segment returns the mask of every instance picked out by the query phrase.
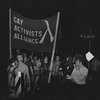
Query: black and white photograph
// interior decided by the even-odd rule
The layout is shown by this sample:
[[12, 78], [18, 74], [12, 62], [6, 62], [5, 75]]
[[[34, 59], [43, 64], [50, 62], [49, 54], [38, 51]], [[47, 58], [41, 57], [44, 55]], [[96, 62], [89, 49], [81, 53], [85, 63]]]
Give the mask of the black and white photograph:
[[100, 100], [100, 49], [99, 45], [100, 41], [100, 0], [1, 0], [0, 3], [0, 55], [1, 59], [0, 66], [0, 100]]

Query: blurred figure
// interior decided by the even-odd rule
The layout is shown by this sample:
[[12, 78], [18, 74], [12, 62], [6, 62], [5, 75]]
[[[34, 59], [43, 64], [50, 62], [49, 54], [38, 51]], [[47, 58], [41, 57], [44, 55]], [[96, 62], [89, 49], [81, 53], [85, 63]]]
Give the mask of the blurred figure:
[[54, 62], [53, 61], [52, 72], [52, 76], [58, 76], [59, 74], [59, 67], [61, 62], [60, 61], [60, 57], [58, 56], [56, 56]]
[[33, 57], [34, 63], [37, 61], [37, 56], [35, 56]]
[[61, 61], [60, 63], [60, 57], [58, 56], [56, 56], [52, 66], [51, 79], [51, 87], [52, 85], [55, 90], [58, 86], [59, 81], [60, 71], [59, 69]]
[[71, 75], [72, 72], [74, 67], [73, 64], [73, 58], [70, 54], [66, 59], [63, 64], [63, 75], [65, 76], [68, 75], [66, 74]]
[[20, 54], [17, 56], [18, 62], [18, 68], [15, 69], [15, 75], [17, 75], [19, 71], [20, 72], [24, 74], [24, 80], [23, 78], [24, 83], [24, 87], [23, 85], [24, 89], [24, 93], [29, 93], [30, 91], [30, 79], [29, 72], [28, 68], [26, 64], [24, 64], [23, 60], [23, 56], [24, 55]]
[[41, 87], [46, 87], [46, 86], [48, 82], [48, 78], [49, 70], [48, 71], [49, 65], [48, 58], [49, 57], [45, 56], [41, 64], [41, 69], [42, 67], [41, 72], [41, 81], [40, 79], [41, 83]]
[[23, 54], [24, 59], [24, 63], [27, 65], [29, 72], [30, 80], [31, 88], [31, 92], [32, 92], [34, 80], [34, 73], [33, 62], [32, 55], [29, 56], [29, 59], [28, 59], [26, 54]]
[[86, 80], [88, 75], [88, 70], [84, 65], [84, 57], [81, 55], [80, 55], [76, 57], [74, 61], [74, 68], [71, 74], [72, 75], [66, 75], [66, 79], [69, 83], [69, 87], [68, 85], [69, 90], [68, 90], [71, 95], [76, 98], [80, 96], [78, 95], [83, 95], [81, 94], [86, 93], [87, 95], [88, 90], [87, 86], [89, 85], [86, 84]]
[[42, 73], [47, 70], [48, 70], [48, 58], [49, 57], [45, 56], [42, 62], [41, 69], [42, 67], [41, 73]]
[[63, 65], [62, 70], [63, 74], [59, 84], [59, 88], [60, 87], [66, 82], [66, 75], [71, 75], [72, 72], [74, 68], [73, 61], [73, 57], [71, 55], [67, 56], [68, 57], [64, 60], [66, 61], [63, 61], [62, 67]]
[[39, 83], [40, 79], [39, 81], [40, 77], [41, 71], [41, 63], [39, 58], [38, 61], [36, 56], [34, 59], [34, 71], [35, 75], [34, 73], [35, 77], [34, 84], [34, 88], [33, 93], [34, 93], [41, 88], [39, 88], [40, 81]]
[[19, 55], [21, 53], [20, 49], [17, 49], [16, 52], [15, 56]]
[[9, 97], [13, 99], [14, 98], [16, 98], [15, 91], [15, 76], [16, 78], [15, 72], [14, 72], [18, 65], [17, 59], [12, 58], [10, 64], [7, 69], [8, 75], [8, 90], [9, 94], [8, 92]]
[[22, 53], [23, 59], [23, 63], [26, 63], [28, 59], [26, 54], [24, 53]]
[[91, 62], [90, 72], [91, 82], [95, 84], [100, 84], [100, 60], [98, 58], [94, 57]]
[[70, 81], [77, 83], [75, 84], [83, 85], [81, 84], [86, 84], [86, 79], [88, 74], [88, 70], [83, 64], [83, 60], [82, 56], [75, 59], [75, 61], [74, 68], [71, 74], [72, 75], [67, 75], [67, 78], [70, 79], [72, 80]]

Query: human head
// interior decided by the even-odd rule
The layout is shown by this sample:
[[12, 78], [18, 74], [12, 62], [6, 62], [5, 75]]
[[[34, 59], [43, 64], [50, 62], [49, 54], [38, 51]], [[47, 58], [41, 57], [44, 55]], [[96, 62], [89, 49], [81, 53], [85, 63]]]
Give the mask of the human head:
[[37, 56], [34, 56], [34, 60], [37, 60]]
[[17, 59], [13, 58], [10, 60], [10, 64], [12, 67], [16, 67], [18, 62], [17, 63]]
[[55, 58], [55, 61], [59, 61], [60, 59], [59, 55], [58, 57], [57, 55]]
[[73, 61], [75, 64], [75, 61], [79, 59], [80, 63], [81, 61], [83, 65], [85, 59], [84, 58], [82, 54], [77, 54], [79, 53], [75, 54]]
[[23, 55], [23, 59], [25, 63], [27, 60], [27, 56], [24, 52]]
[[16, 67], [17, 65], [17, 60], [15, 60], [12, 64], [13, 67]]
[[16, 51], [17, 54], [20, 54], [20, 50], [18, 48]]
[[41, 66], [41, 63], [39, 58], [36, 62], [36, 66], [39, 67]]
[[13, 58], [12, 57], [9, 61], [9, 65], [11, 66], [8, 66], [7, 70], [8, 72], [11, 67], [12, 67], [16, 68], [14, 67], [17, 67], [18, 63], [17, 59]]
[[48, 63], [48, 57], [46, 55], [44, 58], [44, 63]]
[[23, 61], [23, 56], [24, 55], [21, 54], [17, 55], [18, 62], [19, 61]]
[[84, 61], [82, 56], [76, 58], [74, 64], [75, 62], [75, 68], [78, 69], [83, 66], [80, 66], [84, 64], [83, 63]]

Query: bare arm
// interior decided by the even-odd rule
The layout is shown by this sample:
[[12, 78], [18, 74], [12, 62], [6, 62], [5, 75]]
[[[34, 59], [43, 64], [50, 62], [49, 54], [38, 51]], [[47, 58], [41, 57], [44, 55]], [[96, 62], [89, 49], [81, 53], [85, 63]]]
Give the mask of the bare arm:
[[32, 66], [30, 66], [30, 68], [32, 76], [32, 82], [34, 79], [34, 74]]
[[31, 91], [30, 90], [30, 80], [29, 71], [27, 67], [26, 70], [26, 76], [27, 88], [27, 92]]
[[74, 77], [70, 75], [65, 75], [68, 77], [65, 79], [70, 79], [73, 83], [74, 81]]
[[12, 78], [12, 74], [10, 73], [8, 73], [8, 86], [10, 86], [11, 78]]

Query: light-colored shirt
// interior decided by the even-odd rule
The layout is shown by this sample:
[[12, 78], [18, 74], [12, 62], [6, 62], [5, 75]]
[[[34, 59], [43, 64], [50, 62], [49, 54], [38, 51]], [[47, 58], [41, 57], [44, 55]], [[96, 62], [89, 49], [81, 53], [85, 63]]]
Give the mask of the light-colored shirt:
[[18, 72], [20, 72], [24, 73], [24, 79], [25, 83], [24, 84], [28, 83], [27, 84], [29, 87], [30, 85], [30, 80], [29, 71], [27, 65], [23, 63], [19, 63], [18, 68], [15, 69], [15, 73], [17, 76]]
[[71, 75], [72, 79], [74, 79], [74, 81], [76, 84], [80, 84], [81, 85], [86, 83], [86, 81], [85, 81], [88, 74], [88, 70], [85, 66], [81, 66], [83, 67], [80, 67], [77, 71], [76, 68], [74, 68]]

